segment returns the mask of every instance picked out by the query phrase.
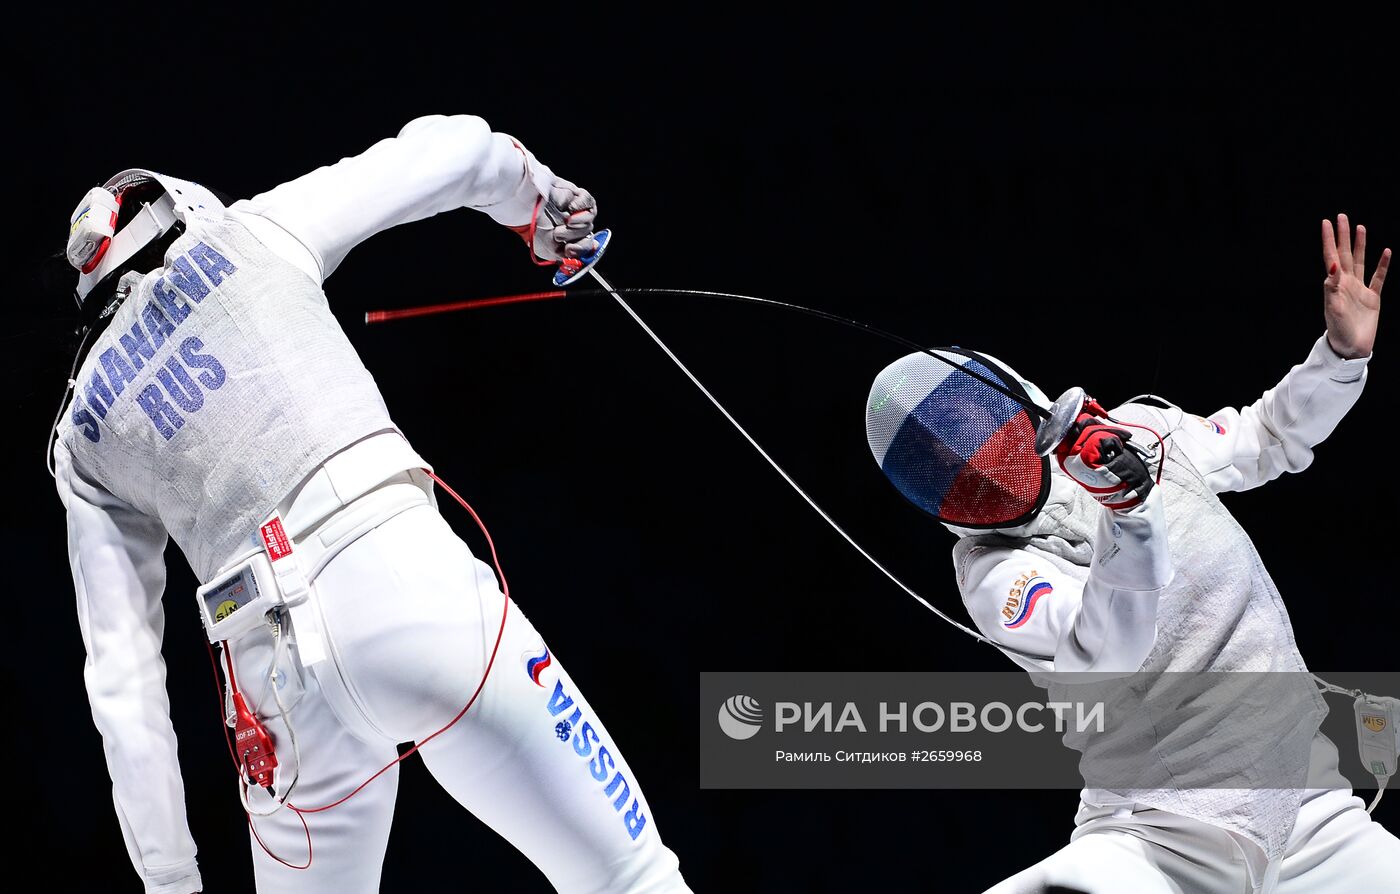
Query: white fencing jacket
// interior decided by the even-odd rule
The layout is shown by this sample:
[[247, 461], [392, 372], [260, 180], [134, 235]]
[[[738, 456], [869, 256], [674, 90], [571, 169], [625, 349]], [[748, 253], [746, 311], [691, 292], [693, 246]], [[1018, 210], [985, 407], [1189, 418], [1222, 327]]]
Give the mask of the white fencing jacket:
[[[69, 552], [86, 655], [85, 679], [95, 723], [102, 735], [118, 817], [133, 864], [151, 893], [186, 894], [201, 888], [169, 712], [161, 650], [166, 537], [174, 538], [202, 582], [246, 549], [259, 524], [329, 457], [374, 434], [396, 431], [373, 380], [329, 311], [321, 284], [357, 243], [389, 227], [459, 208], [476, 208], [509, 227], [528, 223], [549, 172], [515, 141], [473, 116], [434, 116], [413, 120], [394, 138], [227, 208], [180, 208], [186, 230], [167, 251], [162, 269], [125, 275], [119, 287], [131, 293], [87, 355], [55, 448], [57, 490], [67, 511]], [[422, 463], [404, 441], [401, 450], [379, 451], [383, 479]]]
[[[1068, 682], [1061, 672], [1090, 670], [1119, 675], [1142, 673], [1122, 693], [1155, 721], [1146, 729], [1121, 728], [1065, 740], [1085, 755], [1084, 765], [1098, 769], [1122, 754], [1140, 755], [1140, 789], [1085, 792], [1087, 802], [1123, 801], [1147, 805], [1222, 827], [1258, 847], [1255, 870], [1281, 856], [1305, 789], [1346, 784], [1336, 774], [1336, 750], [1317, 730], [1327, 708], [1305, 671], [1282, 598], [1247, 535], [1214, 495], [1223, 491], [1248, 489], [1311, 464], [1312, 447], [1327, 437], [1361, 394], [1368, 359], [1342, 360], [1323, 338], [1318, 339], [1307, 359], [1251, 406], [1201, 417], [1135, 402], [1111, 411], [1115, 418], [1150, 426], [1167, 438], [1164, 477], [1145, 507], [1113, 517], [1057, 472], [1058, 484], [1040, 517], [1014, 532], [964, 537], [953, 550], [958, 578], [969, 612], [984, 635], [1037, 657], [1011, 656], [1054, 693]], [[1269, 672], [1297, 709], [1284, 713], [1246, 699], [1203, 700], [1184, 708], [1172, 700], [1181, 678], [1160, 677], [1165, 673]], [[1264, 768], [1296, 782], [1296, 787], [1260, 783]], [[1172, 573], [1159, 573], [1164, 550]], [[1154, 502], [1166, 511], [1153, 516]]]
[[[1145, 505], [1118, 517], [1119, 526], [1137, 535], [1126, 544], [1127, 556], [1111, 571], [1094, 564], [1084, 582], [1059, 573], [1038, 551], [983, 546], [975, 536], [964, 536], [954, 557], [963, 602], [980, 631], [990, 639], [1042, 657], [1039, 661], [1012, 656], [1029, 671], [1089, 671], [1126, 674], [1136, 672], [1156, 642], [1156, 599], [1171, 577], [1161, 572], [1166, 538], [1147, 534], [1153, 528], [1164, 534], [1162, 515], [1149, 507], [1163, 497], [1157, 490]], [[1333, 353], [1324, 336], [1318, 339], [1304, 362], [1293, 367], [1278, 385], [1245, 409], [1225, 408], [1205, 418], [1174, 409], [1162, 411], [1154, 426], [1187, 458], [1213, 493], [1248, 490], [1312, 464], [1313, 447], [1326, 438], [1361, 396], [1369, 358], [1346, 360]], [[1081, 558], [1076, 564], [1089, 567], [1094, 557], [1092, 545], [1109, 524], [1109, 515], [1052, 464], [1052, 492], [1040, 516], [1027, 525], [998, 533], [1017, 538], [1050, 537], [1075, 545]], [[1152, 444], [1151, 436], [1142, 432], [1134, 437]]]

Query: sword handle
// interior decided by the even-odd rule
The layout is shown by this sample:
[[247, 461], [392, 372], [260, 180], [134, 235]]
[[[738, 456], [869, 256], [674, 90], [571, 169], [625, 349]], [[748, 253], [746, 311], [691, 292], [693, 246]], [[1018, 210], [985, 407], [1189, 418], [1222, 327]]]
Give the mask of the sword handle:
[[[579, 258], [567, 258], [562, 261], [553, 276], [553, 284], [557, 287], [562, 287], [574, 282], [586, 274], [601, 258], [612, 238], [609, 228], [595, 232], [594, 236], [597, 246], [593, 252]], [[549, 197], [545, 195], [540, 209], [555, 227], [562, 226], [566, 220], [568, 214]]]
[[543, 200], [542, 209], [546, 216], [555, 227], [560, 226], [564, 224], [568, 214], [554, 202], [552, 198], [546, 196]]

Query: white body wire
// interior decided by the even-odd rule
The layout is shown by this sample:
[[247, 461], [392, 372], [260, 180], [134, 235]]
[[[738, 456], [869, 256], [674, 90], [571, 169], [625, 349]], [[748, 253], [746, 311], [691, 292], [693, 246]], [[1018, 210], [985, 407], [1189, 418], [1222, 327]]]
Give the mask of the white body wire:
[[293, 778], [280, 797], [276, 798], [271, 809], [266, 811], [254, 810], [248, 798], [248, 784], [240, 769], [239, 778], [239, 796], [243, 807], [250, 816], [265, 817], [275, 814], [287, 803], [299, 780], [301, 761], [296, 734], [277, 686], [276, 676], [286, 652], [287, 639], [284, 634], [284, 622], [279, 615], [273, 623], [274, 645], [271, 663], [263, 681], [264, 689], [259, 701], [264, 701], [269, 689], [273, 696], [283, 723], [287, 727], [292, 748], [295, 767]]
[[[993, 646], [1008, 654], [1015, 654], [1034, 659], [1038, 657], [998, 643], [957, 621], [922, 597], [876, 559], [836, 522], [772, 457], [612, 286], [593, 267], [588, 271], [600, 285], [646, 333], [654, 342], [793, 490], [847, 542], [885, 576], [916, 601], [941, 619], [975, 639]], [[1362, 694], [1359, 690], [1349, 690], [1331, 684], [1314, 674], [1313, 679], [1325, 691], [1357, 697]], [[1386, 779], [1380, 779], [1377, 794], [1368, 808], [1368, 813], [1374, 811], [1384, 793]]]
[[917, 602], [946, 622], [975, 639], [993, 646], [1003, 651], [1039, 660], [1040, 656], [1034, 656], [999, 644], [953, 618], [932, 604], [907, 585], [866, 550], [831, 517], [773, 458], [611, 285], [592, 267], [589, 272], [599, 284], [645, 332], [654, 342], [793, 490], [845, 540], [876, 568]]

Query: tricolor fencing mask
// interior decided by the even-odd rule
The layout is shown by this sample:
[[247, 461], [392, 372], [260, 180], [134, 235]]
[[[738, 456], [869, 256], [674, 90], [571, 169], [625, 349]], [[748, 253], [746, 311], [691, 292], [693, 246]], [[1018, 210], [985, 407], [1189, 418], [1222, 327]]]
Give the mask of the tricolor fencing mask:
[[[893, 362], [876, 377], [867, 403], [866, 426], [869, 445], [884, 474], [909, 501], [944, 523], [967, 528], [1006, 528], [1022, 525], [1038, 514], [1048, 495], [1050, 479], [1049, 459], [1037, 454], [1036, 437], [1042, 416], [1027, 407], [1049, 410], [1051, 405], [1039, 389], [990, 356], [955, 348], [937, 348], [932, 353], [913, 353]], [[963, 370], [972, 371], [1006, 388], [1006, 394]]]

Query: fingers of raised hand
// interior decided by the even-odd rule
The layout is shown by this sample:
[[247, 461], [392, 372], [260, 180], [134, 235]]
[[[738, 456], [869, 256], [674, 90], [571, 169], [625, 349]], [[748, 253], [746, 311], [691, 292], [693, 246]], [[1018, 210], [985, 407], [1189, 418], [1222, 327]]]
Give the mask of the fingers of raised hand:
[[1353, 253], [1354, 264], [1353, 269], [1353, 274], [1360, 281], [1365, 281], [1365, 261], [1366, 231], [1364, 226], [1358, 224], [1355, 229], [1355, 235]]
[[1350, 226], [1348, 218], [1344, 213], [1337, 216], [1338, 246], [1341, 269], [1345, 272], [1351, 272], [1354, 268], [1353, 254], [1352, 250]]
[[1322, 224], [1322, 243], [1324, 266], [1330, 278], [1335, 274], [1339, 265], [1336, 237], [1331, 219], [1323, 219]]
[[1371, 279], [1369, 288], [1379, 298], [1381, 293], [1392, 255], [1391, 250], [1387, 247], [1382, 253], [1376, 269]]

